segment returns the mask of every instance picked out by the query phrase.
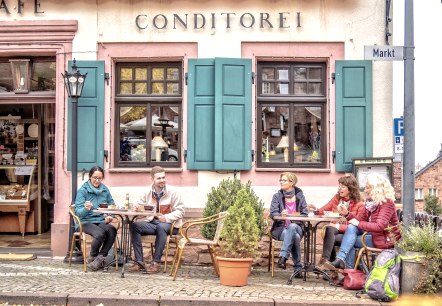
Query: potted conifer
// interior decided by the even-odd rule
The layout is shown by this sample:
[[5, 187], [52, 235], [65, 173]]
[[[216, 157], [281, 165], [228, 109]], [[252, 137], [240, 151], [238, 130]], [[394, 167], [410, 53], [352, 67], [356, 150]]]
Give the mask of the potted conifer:
[[243, 286], [247, 285], [252, 263], [254, 259], [258, 254], [259, 236], [259, 229], [252, 204], [253, 200], [245, 188], [241, 188], [238, 193], [235, 202], [228, 210], [228, 214], [224, 221], [224, 225], [220, 235], [220, 251], [217, 260], [220, 273], [220, 281], [222, 285], [233, 286]]

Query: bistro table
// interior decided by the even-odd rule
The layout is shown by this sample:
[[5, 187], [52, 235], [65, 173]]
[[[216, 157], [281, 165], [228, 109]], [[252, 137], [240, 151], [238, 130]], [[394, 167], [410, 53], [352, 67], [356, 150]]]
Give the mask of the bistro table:
[[285, 216], [275, 216], [274, 219], [277, 220], [286, 220], [302, 222], [304, 226], [304, 263], [301, 269], [293, 272], [289, 278], [287, 284], [291, 285], [293, 280], [299, 273], [303, 273], [303, 280], [306, 281], [306, 272], [312, 272], [316, 274], [321, 274], [329, 281], [330, 285], [332, 282], [328, 274], [323, 270], [316, 265], [316, 242], [317, 228], [319, 224], [326, 222], [334, 222], [343, 220], [343, 218], [339, 216], [335, 217], [327, 216], [321, 216], [317, 215], [310, 217], [311, 216], [293, 215], [289, 215]]
[[[148, 217], [161, 216], [161, 213], [153, 213], [155, 212], [141, 210], [137, 211], [129, 209], [119, 209], [103, 208], [99, 208], [93, 211], [95, 212], [110, 215], [116, 216], [120, 219], [122, 223], [121, 238], [121, 247], [123, 263], [121, 271], [121, 278], [124, 278], [124, 273], [125, 263], [130, 260], [133, 261], [131, 257], [131, 253], [132, 241], [131, 236], [132, 230], [132, 226], [135, 220], [139, 217]], [[115, 264], [116, 258], [105, 267], [104, 271], [107, 272], [109, 266]]]

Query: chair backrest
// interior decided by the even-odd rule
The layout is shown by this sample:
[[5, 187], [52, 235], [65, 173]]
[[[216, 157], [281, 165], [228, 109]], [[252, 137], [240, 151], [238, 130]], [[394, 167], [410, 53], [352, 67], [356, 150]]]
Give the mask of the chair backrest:
[[73, 218], [74, 222], [76, 226], [79, 230], [79, 232], [82, 232], [82, 225], [79, 218], [76, 214], [75, 211], [75, 207], [74, 205], [70, 205], [69, 210], [69, 212]]
[[220, 212], [218, 215], [218, 220], [216, 229], [213, 241], [217, 244], [220, 237], [221, 231], [223, 227], [225, 217], [229, 214], [228, 213], [227, 211], [223, 211], [225, 212]]

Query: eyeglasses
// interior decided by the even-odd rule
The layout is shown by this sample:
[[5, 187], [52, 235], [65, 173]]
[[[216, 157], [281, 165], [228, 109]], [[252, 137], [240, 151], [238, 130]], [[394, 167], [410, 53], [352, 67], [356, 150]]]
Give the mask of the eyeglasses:
[[284, 179], [280, 179], [279, 182], [281, 183], [285, 183], [289, 181], [285, 179]]
[[103, 179], [103, 177], [91, 177], [91, 180], [98, 181], [102, 181]]

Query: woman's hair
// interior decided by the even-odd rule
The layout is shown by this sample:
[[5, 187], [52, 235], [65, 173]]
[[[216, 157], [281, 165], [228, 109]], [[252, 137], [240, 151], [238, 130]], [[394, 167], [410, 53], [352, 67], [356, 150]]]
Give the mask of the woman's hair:
[[89, 174], [89, 178], [91, 178], [94, 173], [94, 172], [98, 171], [102, 173], [103, 175], [103, 179], [104, 177], [104, 172], [103, 168], [102, 168], [99, 166], [94, 166], [90, 169]]
[[366, 178], [366, 184], [372, 187], [370, 196], [372, 200], [376, 203], [380, 203], [384, 202], [388, 199], [395, 202], [395, 193], [394, 189], [391, 185], [389, 180], [386, 178], [377, 174], [369, 174]]
[[352, 174], [342, 177], [338, 179], [339, 184], [343, 185], [347, 187], [349, 191], [349, 195], [350, 199], [352, 199], [356, 201], [360, 201], [361, 199], [361, 195], [359, 189], [359, 185], [357, 180]]
[[286, 176], [288, 180], [289, 181], [291, 182], [293, 187], [295, 187], [296, 184], [298, 180], [297, 176], [292, 172], [284, 172], [280, 174], [280, 179], [284, 176]]

